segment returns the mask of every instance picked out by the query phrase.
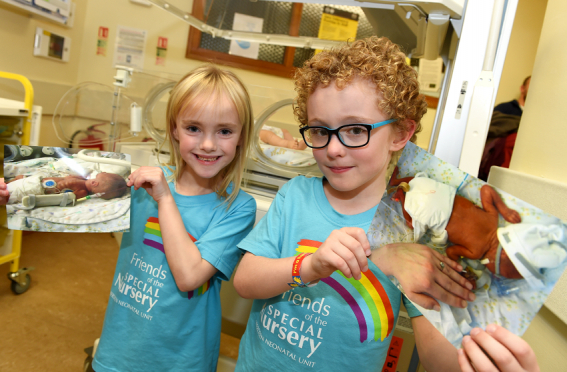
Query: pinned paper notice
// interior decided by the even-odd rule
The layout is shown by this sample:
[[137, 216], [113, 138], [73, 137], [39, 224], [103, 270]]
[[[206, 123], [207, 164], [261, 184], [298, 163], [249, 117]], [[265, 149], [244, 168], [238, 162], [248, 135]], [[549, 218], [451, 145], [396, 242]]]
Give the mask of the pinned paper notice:
[[113, 66], [120, 65], [139, 69], [143, 69], [147, 31], [139, 29], [122, 26], [118, 26], [117, 30]]
[[433, 61], [424, 59], [423, 58], [419, 60], [419, 68], [418, 79], [421, 91], [438, 91], [440, 88], [442, 77], [443, 59], [439, 58]]
[[[235, 13], [233, 25], [233, 30], [237, 31], [258, 32], [258, 33], [262, 32], [263, 24], [263, 19], [238, 13]], [[242, 56], [253, 59], [258, 59], [259, 49], [259, 43], [236, 40], [231, 40], [229, 52], [232, 55]]]

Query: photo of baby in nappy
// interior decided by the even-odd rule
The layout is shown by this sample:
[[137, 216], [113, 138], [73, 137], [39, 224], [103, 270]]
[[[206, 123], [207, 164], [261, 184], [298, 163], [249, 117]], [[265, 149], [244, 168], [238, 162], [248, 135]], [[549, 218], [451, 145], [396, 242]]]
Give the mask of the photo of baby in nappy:
[[[541, 307], [567, 265], [567, 226], [565, 222], [466, 173], [408, 142], [402, 153], [387, 185], [387, 189], [378, 208], [375, 219], [367, 234], [372, 247], [399, 242], [414, 242], [424, 244], [460, 263], [463, 268], [462, 275], [472, 283], [476, 299], [468, 304], [466, 309], [455, 308], [440, 302], [441, 311], [427, 310], [416, 305], [426, 318], [456, 347], [460, 347], [462, 339], [475, 327], [485, 328], [492, 323], [496, 323], [521, 336]], [[393, 283], [403, 290], [396, 279], [392, 277]], [[442, 271], [446, 268], [441, 263], [438, 268]]]
[[[490, 272], [505, 278], [518, 279], [522, 277], [499, 242], [497, 234], [499, 213], [508, 222], [512, 224], [521, 222], [521, 218], [518, 212], [507, 207], [493, 187], [486, 185], [482, 186], [480, 190], [481, 203], [484, 208], [479, 208], [466, 198], [456, 194], [456, 188], [428, 178], [425, 172], [421, 172], [412, 177], [398, 178], [398, 168], [396, 167], [389, 183], [389, 187], [396, 186], [393, 198], [401, 203], [404, 216], [407, 226], [413, 229], [416, 240], [420, 239], [419, 232], [423, 233], [429, 228], [432, 233], [432, 242], [436, 239], [438, 244], [444, 244], [448, 240], [454, 244], [446, 249], [447, 256], [456, 261], [462, 257], [481, 261]], [[438, 197], [446, 199], [448, 208], [444, 218], [434, 221], [435, 217], [439, 216]], [[472, 276], [467, 276], [475, 288], [477, 280]]]
[[129, 155], [94, 150], [26, 146], [22, 149], [12, 145], [8, 149], [5, 145], [4, 178], [0, 180], [0, 188], [7, 191], [8, 196], [2, 198], [7, 210], [8, 218], [8, 228], [18, 230], [91, 232], [127, 231], [129, 227], [130, 193], [126, 181], [131, 169]]

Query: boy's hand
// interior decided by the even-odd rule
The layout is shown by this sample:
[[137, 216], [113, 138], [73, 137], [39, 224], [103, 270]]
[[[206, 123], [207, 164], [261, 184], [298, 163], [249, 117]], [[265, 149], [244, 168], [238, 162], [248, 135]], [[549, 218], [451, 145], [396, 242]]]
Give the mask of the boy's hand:
[[346, 227], [339, 230], [334, 230], [315, 253], [310, 257], [309, 264], [314, 275], [318, 279], [325, 278], [331, 275], [334, 271], [339, 270], [348, 278], [352, 277], [358, 280], [361, 278], [361, 271], [367, 271], [368, 267], [368, 263], [367, 256], [371, 254], [370, 245], [363, 229], [351, 227]]
[[166, 179], [160, 167], [140, 167], [129, 176], [127, 184], [128, 187], [134, 186], [134, 189], [137, 190], [141, 187], [145, 189], [152, 198], [158, 203], [167, 198], [172, 196]]
[[9, 199], [10, 195], [5, 182], [4, 183], [4, 178], [0, 178], [0, 205], [6, 205]]
[[397, 243], [387, 245], [374, 251], [370, 259], [387, 275], [393, 275], [400, 283], [406, 296], [412, 301], [425, 308], [439, 311], [440, 307], [435, 298], [451, 306], [465, 308], [468, 303], [464, 300], [474, 301], [475, 296], [470, 290], [473, 286], [458, 273], [463, 269], [454, 261], [430, 248], [424, 245], [409, 243]]
[[490, 372], [494, 371], [513, 372], [519, 371], [526, 372], [540, 372], [534, 352], [527, 342], [504, 328], [495, 324], [490, 324], [484, 331], [479, 328], [475, 328], [471, 331], [470, 336], [464, 336], [462, 343], [463, 349], [458, 350], [458, 362], [463, 372], [485, 371]]

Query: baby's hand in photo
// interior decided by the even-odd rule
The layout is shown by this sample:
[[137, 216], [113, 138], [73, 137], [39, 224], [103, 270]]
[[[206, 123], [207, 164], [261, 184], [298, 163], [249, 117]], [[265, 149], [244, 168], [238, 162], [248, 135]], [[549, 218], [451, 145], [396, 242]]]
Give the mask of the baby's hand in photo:
[[334, 271], [339, 270], [348, 278], [360, 279], [363, 271], [367, 271], [368, 267], [368, 261], [367, 257], [371, 252], [369, 243], [363, 228], [346, 227], [339, 230], [334, 230], [316, 252], [311, 256], [310, 263], [312, 269], [318, 278], [325, 278], [331, 275]]
[[0, 205], [6, 205], [9, 199], [10, 194], [9, 193], [6, 183], [4, 182], [4, 178], [0, 178]]
[[152, 198], [158, 203], [165, 198], [172, 196], [166, 179], [162, 170], [158, 167], [140, 167], [129, 176], [127, 184], [128, 187], [134, 186], [135, 191], [141, 187], [145, 189]]

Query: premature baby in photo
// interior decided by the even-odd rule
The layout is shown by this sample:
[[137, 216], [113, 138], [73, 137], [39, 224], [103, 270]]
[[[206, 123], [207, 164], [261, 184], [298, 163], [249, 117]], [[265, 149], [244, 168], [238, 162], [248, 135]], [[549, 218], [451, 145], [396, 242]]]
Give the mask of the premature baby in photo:
[[125, 181], [120, 175], [111, 173], [100, 173], [94, 178], [90, 179], [86, 179], [79, 176], [72, 175], [64, 177], [44, 177], [37, 175], [26, 177], [22, 176], [18, 176], [11, 181], [7, 183], [7, 190], [11, 193], [7, 204], [13, 204], [21, 202], [24, 197], [30, 195], [57, 194], [67, 192], [73, 192], [77, 198], [87, 197], [85, 196], [95, 194], [106, 200], [123, 196], [126, 192], [128, 188]]

